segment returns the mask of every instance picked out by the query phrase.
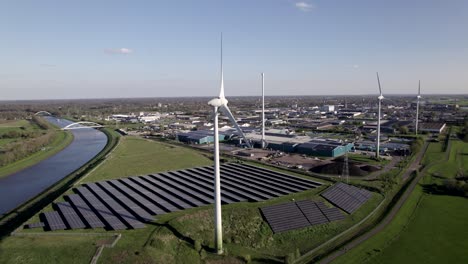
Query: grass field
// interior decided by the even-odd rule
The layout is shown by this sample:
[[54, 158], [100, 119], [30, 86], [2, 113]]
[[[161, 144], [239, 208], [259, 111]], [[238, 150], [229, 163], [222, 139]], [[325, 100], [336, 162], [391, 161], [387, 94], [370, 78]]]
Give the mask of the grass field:
[[[468, 199], [456, 196], [436, 195], [425, 193], [422, 186], [418, 185], [390, 224], [381, 232], [337, 259], [332, 263], [465, 263], [468, 258], [468, 230], [465, 225], [468, 220]], [[442, 152], [442, 143], [430, 143], [429, 147], [423, 160], [424, 165], [429, 166], [428, 171], [419, 184], [429, 184], [439, 180], [432, 177], [430, 172], [435, 170], [447, 177], [452, 177], [454, 170], [450, 167], [460, 164], [458, 158], [465, 162], [465, 156], [459, 157], [459, 153], [467, 150], [466, 143], [456, 140], [452, 140], [452, 144], [448, 159], [445, 163], [446, 153]]]
[[[451, 147], [448, 161], [441, 164], [438, 164], [430, 168], [428, 172], [434, 175], [440, 176], [446, 178], [452, 178], [456, 177], [458, 173], [462, 172], [464, 175], [468, 175], [468, 143], [460, 140], [451, 140]], [[434, 162], [441, 156], [437, 155], [433, 155], [437, 157], [432, 158]]]
[[96, 249], [96, 244], [103, 238], [94, 237], [72, 236], [42, 236], [40, 237], [32, 236], [30, 237], [14, 237], [5, 240], [0, 243], [0, 263], [13, 263], [17, 264], [30, 263], [70, 263], [77, 264], [81, 263], [85, 264], [89, 264]]
[[118, 146], [100, 166], [86, 177], [83, 182], [95, 181], [107, 179], [122, 178], [120, 177], [145, 174], [192, 167], [212, 165], [213, 162], [205, 156], [194, 150], [182, 147], [145, 139], [129, 136], [122, 137]]

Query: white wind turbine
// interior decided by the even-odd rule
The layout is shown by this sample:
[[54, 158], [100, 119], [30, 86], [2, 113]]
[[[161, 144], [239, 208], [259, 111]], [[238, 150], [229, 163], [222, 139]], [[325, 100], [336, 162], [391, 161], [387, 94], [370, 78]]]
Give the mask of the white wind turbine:
[[218, 254], [223, 254], [222, 231], [221, 202], [220, 172], [219, 147], [219, 132], [218, 123], [219, 111], [220, 111], [229, 118], [232, 124], [236, 127], [237, 131], [244, 140], [248, 147], [250, 147], [250, 142], [246, 138], [244, 134], [239, 126], [236, 121], [227, 105], [229, 101], [225, 98], [224, 91], [223, 68], [223, 63], [222, 34], [221, 37], [221, 76], [220, 91], [219, 96], [210, 100], [208, 104], [213, 107], [214, 123], [214, 162], [215, 166], [214, 173], [214, 182], [215, 212], [215, 247]]
[[420, 92], [420, 79], [419, 81], [418, 87], [417, 104], [416, 114], [415, 127], [415, 133], [417, 136], [418, 132], [418, 128], [419, 114], [419, 107], [421, 95]]
[[379, 102], [378, 103], [378, 116], [377, 133], [377, 137], [376, 154], [376, 158], [379, 158], [380, 156], [380, 135], [381, 117], [381, 102], [384, 98], [382, 92], [379, 76], [378, 71], [377, 74], [377, 78], [379, 89], [380, 94], [378, 97]]

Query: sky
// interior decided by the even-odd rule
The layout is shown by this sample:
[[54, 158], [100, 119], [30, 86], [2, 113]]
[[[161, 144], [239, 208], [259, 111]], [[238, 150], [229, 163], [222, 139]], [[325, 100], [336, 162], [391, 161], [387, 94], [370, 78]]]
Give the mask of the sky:
[[214, 96], [218, 94], [220, 71], [220, 36], [223, 32], [224, 70], [226, 96], [256, 96], [261, 94], [260, 72], [264, 72], [266, 95], [349, 95], [378, 93], [375, 72], [379, 72], [384, 94], [415, 94], [420, 79], [423, 94], [468, 93], [468, 0], [352, 0], [179, 0], [175, 1], [141, 0], [126, 1], [0, 0], [0, 100], [99, 98], [146, 97]]

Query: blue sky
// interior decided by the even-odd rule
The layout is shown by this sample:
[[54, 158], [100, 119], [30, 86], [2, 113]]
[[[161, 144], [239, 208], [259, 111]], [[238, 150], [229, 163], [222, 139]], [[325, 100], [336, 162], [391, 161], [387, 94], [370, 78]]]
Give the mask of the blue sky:
[[125, 97], [190, 96], [216, 96], [219, 85], [219, 44], [220, 32], [224, 33], [224, 71], [227, 96], [242, 95], [258, 95], [260, 91], [260, 72], [265, 72], [267, 95], [377, 94], [375, 71], [380, 72], [384, 93], [415, 93], [418, 79], [422, 79], [422, 90], [426, 93], [468, 93], [468, 1], [460, 0], [441, 1], [435, 0], [388, 1], [380, 0], [298, 0], [248, 0], [226, 1], [218, 0], [136, 1], [48, 1], [3, 0], [0, 4], [0, 74], [1, 100], [32, 99]]

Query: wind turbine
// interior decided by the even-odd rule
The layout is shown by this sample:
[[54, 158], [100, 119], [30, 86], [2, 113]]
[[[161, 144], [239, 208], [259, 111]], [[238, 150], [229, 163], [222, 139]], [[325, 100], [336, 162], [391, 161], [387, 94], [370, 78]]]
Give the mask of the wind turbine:
[[265, 112], [264, 95], [264, 73], [261, 73], [262, 81], [262, 131], [261, 146], [263, 150], [266, 146], [265, 135]]
[[223, 66], [223, 53], [222, 34], [221, 37], [221, 74], [220, 91], [219, 96], [212, 99], [207, 103], [213, 107], [214, 123], [214, 163], [215, 167], [214, 172], [214, 186], [215, 208], [215, 247], [218, 254], [223, 254], [222, 233], [221, 201], [220, 172], [219, 147], [219, 132], [218, 123], [219, 111], [220, 111], [229, 118], [231, 122], [236, 128], [238, 132], [244, 140], [248, 147], [251, 147], [250, 142], [246, 138], [244, 134], [239, 126], [236, 121], [227, 105], [229, 101], [225, 98], [224, 91]]
[[418, 87], [417, 104], [416, 114], [415, 127], [415, 132], [416, 136], [418, 132], [418, 127], [419, 111], [419, 105], [421, 96], [420, 93], [420, 79], [419, 81]]
[[378, 71], [377, 74], [377, 78], [379, 89], [380, 94], [378, 97], [379, 102], [378, 103], [378, 116], [377, 133], [377, 137], [376, 154], [376, 158], [379, 158], [380, 156], [380, 135], [381, 117], [381, 102], [384, 98], [382, 92], [379, 76]]

